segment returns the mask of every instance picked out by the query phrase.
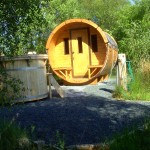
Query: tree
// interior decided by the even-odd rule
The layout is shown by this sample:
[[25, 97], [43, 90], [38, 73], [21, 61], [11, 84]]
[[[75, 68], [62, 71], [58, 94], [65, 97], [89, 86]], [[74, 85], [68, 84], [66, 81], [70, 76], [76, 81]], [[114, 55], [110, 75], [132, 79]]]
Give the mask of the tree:
[[0, 2], [0, 43], [1, 43], [0, 47], [0, 51], [4, 53], [6, 55], [14, 55], [23, 54], [27, 52], [28, 50], [33, 49], [37, 49], [35, 48], [39, 46], [38, 40], [39, 42], [39, 37], [42, 32], [42, 26], [46, 24], [46, 21], [41, 12], [41, 10], [42, 4], [40, 0], [14, 0], [16, 1], [10, 0], [3, 0], [1, 1]]
[[81, 4], [82, 8], [81, 10], [81, 14], [83, 14], [83, 17], [87, 18], [93, 21], [99, 25], [101, 27], [108, 30], [112, 30], [114, 27], [116, 20], [117, 22], [117, 17], [116, 13], [117, 13], [125, 6], [130, 4], [128, 0], [96, 0], [81, 0]]
[[133, 5], [127, 7], [121, 11], [122, 12], [118, 14], [118, 20], [116, 23], [116, 28], [113, 29], [113, 32], [117, 39], [119, 45], [120, 51], [126, 53], [127, 56], [129, 60], [131, 60], [135, 70], [139, 67], [139, 62], [142, 61], [150, 61], [150, 45], [149, 41], [150, 31], [150, 8], [149, 6], [150, 0], [141, 0], [143, 1], [138, 1]]
[[68, 19], [75, 18], [80, 18], [83, 16], [80, 13], [80, 4], [78, 0], [50, 0], [46, 2], [45, 3], [45, 7], [43, 7], [43, 10], [42, 10], [45, 17], [48, 23], [47, 29], [49, 32], [50, 33], [54, 28], [55, 27], [62, 22]]

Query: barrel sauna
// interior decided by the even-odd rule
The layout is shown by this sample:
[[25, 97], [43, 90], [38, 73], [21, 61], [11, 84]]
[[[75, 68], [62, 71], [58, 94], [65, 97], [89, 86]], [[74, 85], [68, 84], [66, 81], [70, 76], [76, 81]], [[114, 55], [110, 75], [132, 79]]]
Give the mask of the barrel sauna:
[[73, 85], [82, 85], [94, 83], [105, 80], [107, 78], [115, 64], [117, 60], [118, 48], [116, 43], [113, 37], [112, 37], [107, 33], [102, 30], [98, 25], [89, 20], [83, 19], [71, 19], [67, 20], [56, 27], [51, 33], [47, 41], [46, 48], [48, 52], [48, 57], [50, 65], [54, 73], [62, 79], [63, 79], [66, 84]]
[[12, 58], [3, 56], [0, 57], [0, 66], [3, 67], [10, 76], [16, 79], [18, 79], [24, 84], [22, 85], [25, 90], [21, 92], [21, 97], [15, 101], [19, 102], [26, 101], [30, 101], [42, 99], [48, 97], [47, 81], [46, 76], [46, 64], [48, 57], [46, 54], [42, 54], [40, 55], [28, 55], [13, 57]]

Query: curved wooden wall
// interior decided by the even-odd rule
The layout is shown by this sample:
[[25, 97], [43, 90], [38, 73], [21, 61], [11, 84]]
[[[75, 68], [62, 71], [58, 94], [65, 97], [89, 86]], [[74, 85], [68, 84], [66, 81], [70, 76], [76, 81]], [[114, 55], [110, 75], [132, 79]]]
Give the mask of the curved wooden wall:
[[104, 32], [101, 28], [90, 20], [80, 19], [71, 19], [62, 23], [55, 28], [50, 35], [47, 41], [46, 48], [48, 50], [48, 54], [49, 62], [54, 73], [65, 81], [66, 84], [70, 84], [79, 85], [89, 84], [94, 82], [96, 83], [105, 79], [108, 75], [116, 62], [117, 58], [118, 50], [117, 45], [115, 41], [109, 34]]

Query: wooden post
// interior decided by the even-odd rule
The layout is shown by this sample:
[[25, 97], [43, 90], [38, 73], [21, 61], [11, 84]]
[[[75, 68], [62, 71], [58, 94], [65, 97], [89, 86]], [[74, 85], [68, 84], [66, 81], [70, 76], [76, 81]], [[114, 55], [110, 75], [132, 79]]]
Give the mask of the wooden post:
[[51, 77], [52, 73], [47, 73], [48, 77], [49, 89], [49, 98], [52, 98], [52, 94], [51, 83]]
[[117, 86], [122, 86], [123, 88], [123, 89], [127, 90], [127, 79], [126, 64], [126, 55], [124, 54], [118, 54], [118, 58], [117, 73], [117, 77], [116, 81], [117, 79], [116, 83], [117, 81]]

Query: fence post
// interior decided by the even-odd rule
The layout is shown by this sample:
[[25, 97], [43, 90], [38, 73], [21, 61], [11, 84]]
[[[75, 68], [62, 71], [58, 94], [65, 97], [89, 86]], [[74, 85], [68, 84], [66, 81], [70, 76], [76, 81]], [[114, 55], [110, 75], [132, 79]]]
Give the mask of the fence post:
[[117, 77], [116, 81], [117, 79], [116, 83], [117, 81], [117, 86], [119, 86], [123, 87], [123, 89], [127, 90], [127, 78], [126, 63], [126, 55], [124, 54], [118, 54], [118, 58], [117, 73]]

